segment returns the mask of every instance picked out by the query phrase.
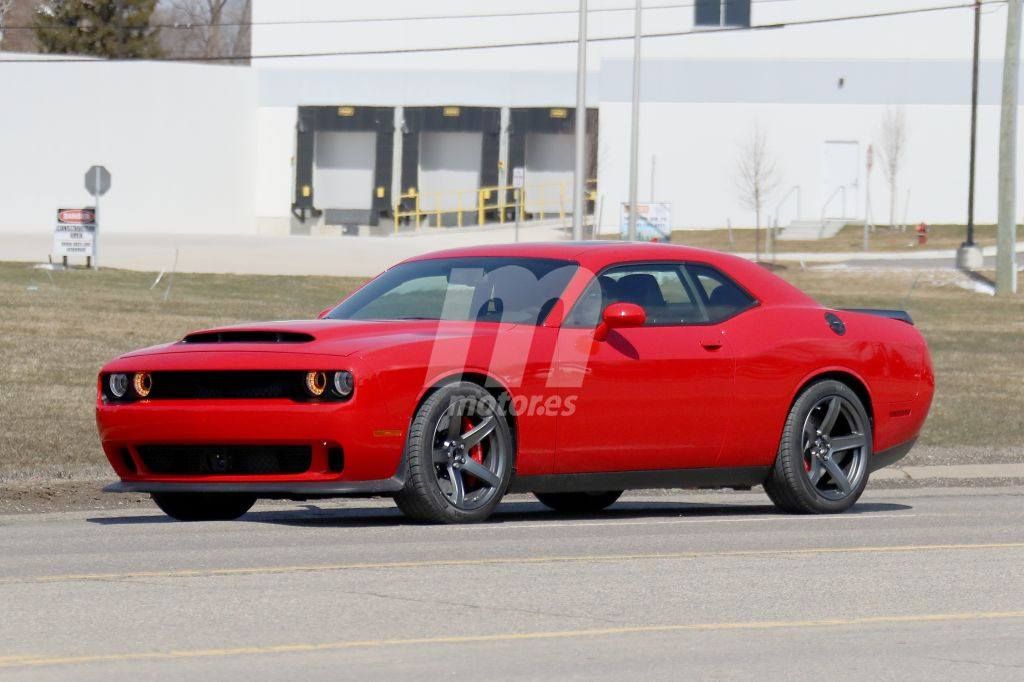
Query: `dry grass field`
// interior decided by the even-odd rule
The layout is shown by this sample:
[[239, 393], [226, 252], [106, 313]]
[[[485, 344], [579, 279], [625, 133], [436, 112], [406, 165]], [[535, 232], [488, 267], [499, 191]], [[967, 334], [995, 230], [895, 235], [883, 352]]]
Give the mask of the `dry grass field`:
[[[919, 245], [913, 226], [904, 231], [880, 227], [870, 234], [869, 242], [870, 252], [912, 251], [926, 249], [956, 249], [965, 239], [965, 227], [961, 225], [929, 226], [926, 245]], [[755, 230], [748, 229], [728, 231], [720, 228], [719, 230], [676, 230], [671, 235], [672, 243], [732, 252], [753, 253], [755, 249]], [[833, 252], [854, 252], [863, 250], [863, 227], [850, 224], [832, 238], [813, 241], [777, 241], [776, 252], [810, 253]], [[996, 230], [994, 225], [976, 226], [975, 241], [982, 246], [993, 246], [996, 242]], [[761, 249], [765, 250], [766, 230], [761, 231]]]
[[[54, 272], [36, 270], [26, 264], [0, 263], [0, 481], [76, 479], [110, 476], [96, 439], [93, 411], [96, 372], [104, 361], [130, 349], [179, 338], [189, 330], [216, 324], [269, 319], [309, 318], [359, 284], [359, 280], [342, 278], [209, 275], [176, 275], [169, 298], [164, 300], [167, 280], [151, 290], [154, 274], [111, 270]], [[795, 266], [779, 272], [829, 305], [891, 307], [905, 303], [931, 344], [938, 380], [938, 396], [922, 442], [936, 446], [1024, 446], [1024, 296], [1005, 301], [965, 290], [954, 283], [955, 273], [879, 272], [803, 269]]]

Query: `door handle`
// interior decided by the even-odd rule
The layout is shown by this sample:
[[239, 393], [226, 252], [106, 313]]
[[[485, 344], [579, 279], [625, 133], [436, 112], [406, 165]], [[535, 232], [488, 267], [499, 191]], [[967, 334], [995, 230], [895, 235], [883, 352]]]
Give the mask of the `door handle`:
[[705, 350], [712, 351], [716, 351], [721, 349], [723, 345], [723, 341], [719, 337], [714, 339], [701, 340], [700, 344]]

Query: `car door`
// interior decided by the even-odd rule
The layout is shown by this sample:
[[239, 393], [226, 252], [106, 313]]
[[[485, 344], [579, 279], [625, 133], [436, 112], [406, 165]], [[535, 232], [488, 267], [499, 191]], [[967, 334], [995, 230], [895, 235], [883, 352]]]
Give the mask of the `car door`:
[[[697, 290], [702, 285], [678, 262], [618, 265], [601, 272], [583, 293], [560, 329], [554, 370], [564, 401], [575, 409], [561, 412], [557, 424], [555, 470], [562, 473], [655, 470], [714, 467], [726, 433], [737, 425], [730, 407], [734, 378], [734, 360], [721, 325], [709, 321], [706, 293]], [[605, 341], [594, 341], [594, 331], [604, 307], [617, 301], [641, 305], [647, 316], [646, 326], [612, 330]]]

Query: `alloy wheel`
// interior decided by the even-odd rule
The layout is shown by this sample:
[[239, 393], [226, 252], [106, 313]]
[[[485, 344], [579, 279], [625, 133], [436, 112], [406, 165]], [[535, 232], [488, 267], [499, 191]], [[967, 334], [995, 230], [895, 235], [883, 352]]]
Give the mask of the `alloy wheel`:
[[437, 483], [441, 491], [454, 507], [467, 511], [486, 506], [500, 490], [507, 453], [497, 432], [498, 417], [489, 410], [482, 410], [485, 414], [476, 414], [477, 410], [469, 408], [482, 406], [481, 402], [466, 398], [454, 398], [438, 420], [434, 429], [432, 457]]
[[845, 397], [832, 395], [820, 399], [811, 409], [804, 422], [801, 441], [805, 473], [816, 493], [827, 500], [841, 500], [857, 489], [867, 470], [866, 454], [867, 444], [866, 430], [859, 413]]

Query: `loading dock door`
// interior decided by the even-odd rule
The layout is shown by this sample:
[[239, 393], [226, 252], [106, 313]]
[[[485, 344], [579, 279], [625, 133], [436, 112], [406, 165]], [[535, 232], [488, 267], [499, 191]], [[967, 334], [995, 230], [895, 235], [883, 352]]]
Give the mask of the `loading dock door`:
[[314, 163], [313, 184], [316, 207], [323, 210], [353, 210], [369, 212], [372, 207], [375, 175], [377, 133], [373, 131], [317, 131], [314, 144]]
[[571, 210], [572, 204], [574, 162], [574, 135], [570, 133], [527, 133], [525, 145], [526, 185], [527, 183], [525, 209], [526, 213], [555, 213], [561, 210]]
[[[468, 213], [464, 217], [475, 216], [476, 191], [480, 186], [483, 138], [482, 132], [453, 132], [425, 131], [420, 134], [419, 166], [418, 177], [421, 209], [426, 211], [437, 210], [453, 212], [459, 208], [461, 198], [461, 208]], [[456, 214], [442, 217], [447, 224], [455, 224]]]
[[824, 153], [824, 192], [823, 201], [829, 203], [823, 207], [826, 218], [853, 218], [859, 204], [859, 176], [860, 168], [859, 143], [854, 141], [826, 141]]

